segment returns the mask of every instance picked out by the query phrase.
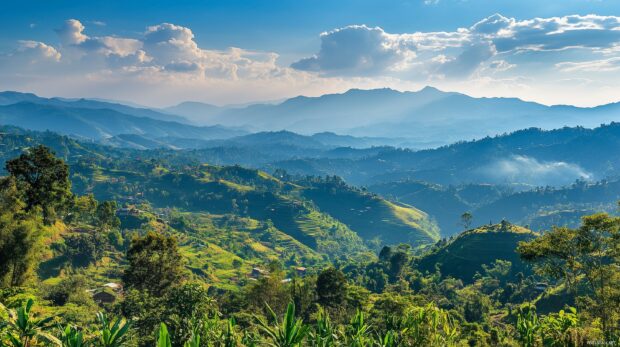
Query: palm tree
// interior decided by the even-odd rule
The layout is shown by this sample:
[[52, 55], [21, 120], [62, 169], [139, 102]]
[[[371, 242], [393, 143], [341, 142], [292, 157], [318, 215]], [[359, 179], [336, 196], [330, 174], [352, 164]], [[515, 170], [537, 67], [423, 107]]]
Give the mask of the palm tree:
[[36, 319], [31, 316], [31, 311], [34, 301], [30, 299], [15, 311], [11, 310], [0, 304], [0, 308], [4, 310], [8, 313], [8, 320], [0, 322], [0, 330], [4, 328], [8, 328], [5, 337], [13, 347], [29, 347], [37, 344], [40, 339], [54, 345], [61, 346], [61, 341], [52, 335], [46, 332], [54, 326], [50, 324], [55, 317], [53, 316], [40, 319]]
[[305, 337], [308, 332], [309, 327], [303, 324], [302, 319], [295, 319], [295, 306], [291, 301], [287, 307], [286, 313], [282, 322], [278, 323], [277, 315], [267, 304], [267, 308], [275, 324], [273, 327], [262, 318], [255, 316], [262, 331], [267, 334], [271, 342], [267, 344], [274, 347], [295, 347], [300, 346]]

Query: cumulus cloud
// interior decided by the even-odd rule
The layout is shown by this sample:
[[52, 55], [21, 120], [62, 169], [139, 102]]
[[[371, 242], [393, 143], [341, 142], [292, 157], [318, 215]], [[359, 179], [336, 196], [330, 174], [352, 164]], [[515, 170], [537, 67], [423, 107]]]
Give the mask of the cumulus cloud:
[[620, 42], [620, 17], [591, 15], [582, 16], [576, 15], [560, 17], [538, 18], [522, 21], [496, 14], [483, 19], [468, 28], [463, 28], [450, 32], [422, 32], [398, 34], [387, 33], [382, 28], [359, 25], [345, 27], [321, 34], [321, 44], [319, 52], [314, 56], [302, 59], [290, 65], [295, 69], [318, 72], [331, 75], [346, 75], [365, 76], [381, 74], [397, 74], [410, 70], [418, 70], [429, 76], [455, 77], [460, 78], [469, 76], [490, 59], [501, 55], [503, 59], [495, 59], [507, 62], [503, 67], [516, 65], [505, 60], [521, 52], [538, 52], [559, 51], [573, 49], [588, 49], [599, 52], [616, 50]]
[[56, 30], [63, 45], [77, 45], [87, 40], [88, 36], [84, 35], [83, 32], [85, 28], [83, 24], [79, 21], [75, 19], [69, 19], [64, 22], [63, 26]]
[[[21, 41], [13, 52], [0, 55], [0, 88], [32, 90], [32, 85], [37, 86], [34, 91], [41, 90], [43, 85], [35, 81], [49, 81], [53, 93], [57, 93], [59, 80], [68, 88], [86, 93], [86, 86], [101, 89], [120, 91], [119, 86], [152, 92], [156, 89], [166, 89], [171, 96], [170, 89], [174, 88], [182, 94], [195, 89], [203, 96], [205, 88], [231, 91], [244, 83], [243, 90], [258, 90], [268, 84], [272, 90], [286, 91], [286, 86], [306, 86], [316, 83], [317, 76], [278, 65], [278, 53], [254, 51], [234, 47], [223, 50], [206, 49], [199, 46], [191, 29], [171, 23], [164, 23], [146, 27], [143, 33], [129, 37], [89, 35], [87, 26], [77, 19], [68, 19], [56, 31], [61, 43], [56, 47], [38, 41]], [[280, 96], [266, 94], [268, 98], [277, 98]], [[48, 64], [55, 63], [53, 68]]]
[[414, 53], [402, 45], [402, 41], [397, 36], [388, 34], [378, 27], [371, 28], [364, 25], [354, 25], [321, 34], [321, 49], [316, 56], [303, 59], [293, 64], [293, 68], [306, 71], [335, 72], [342, 74], [369, 75], [381, 73], [402, 61], [415, 55]]
[[31, 64], [39, 62], [43, 60], [59, 61], [61, 58], [61, 54], [53, 47], [41, 42], [33, 41], [23, 40], [19, 42], [19, 46], [17, 50], [14, 54], [18, 56], [23, 59], [25, 58], [27, 62]]
[[[311, 91], [313, 95], [341, 90], [351, 87], [368, 88], [389, 86], [398, 89], [415, 89], [429, 83], [444, 89], [461, 90], [477, 96], [501, 94], [539, 100], [540, 91], [529, 87], [538, 82], [543, 90], [558, 90], [566, 83], [559, 83], [577, 72], [619, 72], [620, 40], [620, 17], [591, 15], [539, 18], [520, 20], [496, 14], [465, 27], [449, 31], [433, 31], [406, 33], [390, 33], [381, 28], [362, 25], [350, 25], [320, 34], [320, 46], [317, 52], [286, 66], [278, 63], [279, 56], [276, 52], [256, 51], [233, 47], [219, 51], [199, 45], [194, 33], [190, 28], [171, 23], [161, 23], [145, 27], [144, 32], [122, 36], [97, 36], [89, 33], [88, 25], [101, 25], [69, 18], [56, 29], [59, 39], [58, 45], [32, 40], [17, 42], [12, 52], [0, 53], [0, 88], [40, 91], [47, 82], [52, 93], [58, 90], [59, 85], [70, 85], [73, 91], [86, 92], [85, 85], [101, 90], [109, 83], [130, 86], [145, 93], [158, 89], [193, 90], [199, 88], [213, 88], [219, 92], [236, 86], [250, 94], [271, 91], [264, 97], [275, 99]], [[613, 86], [604, 92], [605, 101], [618, 97]], [[98, 30], [113, 30], [107, 26]]]
[[570, 163], [558, 161], [554, 162], [543, 162], [531, 157], [520, 155], [514, 155], [508, 159], [504, 159], [490, 164], [478, 170], [490, 180], [497, 183], [522, 183], [542, 186], [546, 185], [555, 186], [559, 186], [569, 184], [578, 179], [590, 180], [593, 176], [578, 165]]
[[56, 30], [62, 44], [66, 49], [76, 49], [85, 54], [89, 54], [93, 53], [102, 54], [106, 56], [115, 55], [122, 57], [133, 55], [142, 47], [142, 42], [136, 39], [130, 38], [120, 38], [111, 36], [97, 37], [91, 37], [84, 33], [85, 27], [79, 20], [73, 19], [65, 20], [64, 25]]

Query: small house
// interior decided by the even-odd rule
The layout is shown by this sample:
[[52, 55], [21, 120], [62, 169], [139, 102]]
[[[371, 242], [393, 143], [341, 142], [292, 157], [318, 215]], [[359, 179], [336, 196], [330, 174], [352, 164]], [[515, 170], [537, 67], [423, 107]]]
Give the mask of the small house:
[[254, 267], [250, 275], [252, 277], [257, 278], [261, 277], [266, 276], [269, 274], [269, 271], [261, 269], [257, 267]]

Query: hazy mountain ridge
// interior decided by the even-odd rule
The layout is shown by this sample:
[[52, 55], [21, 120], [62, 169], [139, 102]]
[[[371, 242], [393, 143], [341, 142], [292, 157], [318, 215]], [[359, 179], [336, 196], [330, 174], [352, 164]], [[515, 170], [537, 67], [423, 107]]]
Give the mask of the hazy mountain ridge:
[[28, 101], [21, 101], [16, 103], [0, 106], [0, 123], [17, 126], [33, 130], [43, 131], [47, 130], [91, 140], [99, 140], [121, 134], [137, 134], [153, 138], [171, 136], [186, 138], [196, 138], [211, 139], [224, 138], [242, 135], [244, 131], [230, 129], [220, 126], [198, 127], [173, 121], [166, 121], [144, 116], [137, 116], [124, 113], [108, 108], [82, 108], [73, 106], [57, 105], [45, 103], [35, 103]]
[[620, 105], [616, 103], [589, 108], [562, 105], [548, 106], [515, 98], [476, 98], [454, 92], [444, 92], [432, 87], [427, 87], [417, 92], [402, 92], [390, 89], [378, 89], [366, 90], [352, 89], [341, 94], [328, 94], [317, 97], [298, 96], [277, 104], [256, 104], [243, 108], [222, 108], [205, 111], [204, 121], [231, 126], [249, 126], [260, 131], [270, 131], [283, 129], [304, 134], [309, 134], [326, 131], [358, 136], [405, 138], [414, 143], [422, 144], [430, 142], [443, 144], [466, 139], [477, 138], [532, 127], [548, 129], [579, 125], [589, 127], [620, 119]]
[[131, 106], [117, 102], [105, 101], [97, 99], [88, 99], [84, 98], [72, 99], [53, 97], [55, 98], [44, 98], [31, 93], [23, 93], [10, 91], [0, 92], [0, 105], [9, 105], [21, 102], [27, 102], [44, 105], [85, 109], [107, 109], [112, 110], [129, 115], [139, 117], [145, 117], [165, 121], [172, 121], [182, 123], [188, 123], [187, 119], [178, 115], [166, 114], [144, 107]]

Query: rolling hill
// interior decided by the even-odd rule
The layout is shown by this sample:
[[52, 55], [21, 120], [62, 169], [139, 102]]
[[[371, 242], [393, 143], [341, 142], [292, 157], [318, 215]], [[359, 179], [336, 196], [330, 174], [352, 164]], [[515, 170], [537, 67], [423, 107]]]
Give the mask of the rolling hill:
[[[43, 133], [4, 127], [5, 132], [0, 139], [0, 160], [14, 157], [24, 149], [40, 143], [50, 146], [61, 157], [66, 159], [72, 171], [73, 189], [80, 194], [93, 193], [98, 200], [116, 200], [122, 203], [133, 204], [145, 203], [156, 209], [177, 208], [192, 215], [204, 214], [234, 218], [250, 218], [284, 236], [290, 241], [313, 251], [315, 256], [319, 257], [367, 251], [370, 240], [379, 239], [383, 244], [414, 241], [418, 244], [432, 243], [438, 239], [438, 232], [435, 226], [424, 213], [410, 206], [392, 204], [379, 197], [358, 190], [343, 183], [330, 189], [356, 209], [346, 209], [331, 207], [324, 202], [325, 195], [313, 195], [314, 186], [302, 181], [283, 181], [262, 171], [235, 166], [219, 166], [193, 163], [168, 150], [146, 151], [113, 148], [91, 143], [84, 143], [49, 132]], [[368, 211], [373, 224], [372, 231], [363, 223], [356, 221], [359, 210]]]
[[526, 265], [520, 259], [515, 250], [519, 242], [532, 239], [536, 235], [529, 230], [506, 222], [498, 224], [484, 226], [463, 232], [423, 257], [417, 263], [419, 269], [423, 271], [434, 272], [437, 266], [443, 276], [448, 276], [463, 280], [466, 283], [471, 283], [476, 272], [483, 272], [482, 264], [490, 265], [496, 260], [506, 260], [512, 263], [512, 273], [526, 272]]

